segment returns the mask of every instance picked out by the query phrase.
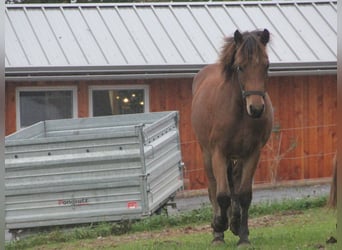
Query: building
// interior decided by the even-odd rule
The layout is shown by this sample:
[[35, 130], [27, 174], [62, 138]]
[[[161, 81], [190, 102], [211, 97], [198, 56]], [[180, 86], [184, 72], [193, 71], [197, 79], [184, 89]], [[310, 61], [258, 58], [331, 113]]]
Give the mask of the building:
[[180, 127], [183, 158], [186, 167], [185, 172], [189, 189], [206, 188], [206, 180], [202, 165], [201, 153], [191, 128], [190, 118], [192, 78], [199, 69], [217, 59], [224, 36], [230, 36], [237, 29], [242, 31], [267, 28], [271, 33], [271, 42], [268, 48], [270, 67], [268, 88], [275, 110], [275, 127], [270, 141], [265, 148], [255, 178], [255, 184], [270, 183], [282, 181], [306, 181], [331, 177], [331, 161], [336, 147], [337, 35], [337, 1], [330, 0], [288, 1], [177, 3], [75, 4], [55, 5], [6, 5], [5, 43], [6, 47], [6, 135], [40, 120], [96, 116], [122, 113], [176, 110], [180, 112]]

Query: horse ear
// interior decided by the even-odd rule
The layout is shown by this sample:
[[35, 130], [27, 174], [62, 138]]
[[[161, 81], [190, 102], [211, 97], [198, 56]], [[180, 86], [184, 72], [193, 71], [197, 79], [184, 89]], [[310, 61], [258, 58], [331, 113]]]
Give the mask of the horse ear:
[[265, 28], [261, 35], [261, 39], [260, 37], [262, 43], [265, 45], [269, 42], [270, 36], [269, 31], [266, 29]]
[[238, 44], [242, 43], [243, 38], [241, 32], [240, 34], [239, 30], [236, 30], [234, 33], [234, 40], [236, 44]]

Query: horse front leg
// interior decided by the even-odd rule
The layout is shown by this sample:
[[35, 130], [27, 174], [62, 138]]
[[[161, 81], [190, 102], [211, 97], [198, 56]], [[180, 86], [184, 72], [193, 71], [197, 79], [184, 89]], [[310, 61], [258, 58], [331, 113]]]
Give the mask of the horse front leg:
[[230, 230], [231, 230], [234, 235], [239, 235], [241, 220], [241, 213], [239, 197], [235, 194], [237, 194], [237, 190], [240, 186], [241, 177], [242, 169], [242, 163], [243, 162], [235, 160], [237, 161], [230, 160], [229, 164], [228, 165], [228, 181], [230, 185], [231, 195], [231, 205], [229, 211]]
[[229, 223], [228, 222], [228, 209], [231, 204], [230, 195], [230, 191], [228, 183], [227, 172], [227, 162], [225, 157], [218, 149], [213, 153], [212, 162], [212, 170], [216, 183], [216, 198], [215, 202], [218, 206], [216, 208], [213, 221], [212, 226], [214, 233], [214, 238], [213, 242], [224, 242], [224, 233], [228, 228]]
[[239, 240], [238, 245], [245, 244], [250, 244], [249, 237], [248, 239], [249, 234], [248, 221], [248, 213], [252, 198], [252, 188], [253, 178], [260, 156], [260, 152], [253, 153], [253, 155], [243, 162], [241, 177], [240, 185], [237, 192], [237, 196], [240, 204], [241, 212], [240, 226], [238, 234], [240, 239]]

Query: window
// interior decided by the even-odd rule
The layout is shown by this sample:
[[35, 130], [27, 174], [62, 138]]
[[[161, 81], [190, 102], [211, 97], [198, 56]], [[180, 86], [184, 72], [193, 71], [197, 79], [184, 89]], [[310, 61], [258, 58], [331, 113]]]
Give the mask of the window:
[[58, 119], [72, 118], [77, 116], [76, 114], [77, 110], [76, 105], [76, 88], [60, 88], [56, 89], [46, 88], [19, 88], [17, 91], [17, 127], [20, 128], [26, 127], [40, 121]]
[[90, 90], [90, 113], [93, 116], [101, 116], [122, 114], [126, 114], [141, 113], [148, 112], [148, 87], [144, 86], [132, 86], [128, 87], [118, 86], [113, 87], [92, 87]]

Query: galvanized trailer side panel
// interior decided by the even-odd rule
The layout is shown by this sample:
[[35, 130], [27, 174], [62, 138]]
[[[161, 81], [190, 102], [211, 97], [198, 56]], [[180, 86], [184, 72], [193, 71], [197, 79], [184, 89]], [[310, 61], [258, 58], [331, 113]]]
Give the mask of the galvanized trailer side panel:
[[[53, 149], [57, 147], [50, 141], [45, 147], [52, 155], [35, 156], [37, 152], [30, 152], [34, 157], [15, 158], [6, 160], [6, 220], [8, 228], [20, 228], [90, 222], [128, 218], [140, 218], [146, 204], [142, 200], [142, 190], [143, 185], [138, 137], [134, 138], [137, 143], [129, 145], [129, 149], [119, 149], [123, 146], [115, 147], [115, 138], [111, 137], [112, 145], [116, 150], [107, 146], [102, 147], [98, 141], [91, 141], [102, 149], [107, 148], [108, 150], [80, 153], [78, 148], [69, 149], [68, 154], [57, 154]], [[122, 139], [119, 137], [119, 145], [122, 145]], [[130, 205], [133, 201], [134, 205]]]
[[178, 128], [178, 121], [179, 117], [171, 114], [169, 114], [148, 127], [144, 131], [146, 139], [145, 144], [145, 157], [146, 169], [148, 176], [147, 180], [148, 184], [148, 203], [150, 212], [154, 212], [158, 209], [167, 201], [171, 194], [175, 194], [175, 190], [179, 190], [183, 185], [182, 167], [181, 156], [180, 140]]
[[156, 113], [111, 117], [49, 121], [39, 123], [10, 136], [6, 137], [6, 221], [8, 229], [57, 225], [72, 224], [140, 218], [152, 213], [167, 201], [183, 184], [180, 168], [181, 158], [178, 130], [178, 112], [162, 112]]

